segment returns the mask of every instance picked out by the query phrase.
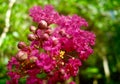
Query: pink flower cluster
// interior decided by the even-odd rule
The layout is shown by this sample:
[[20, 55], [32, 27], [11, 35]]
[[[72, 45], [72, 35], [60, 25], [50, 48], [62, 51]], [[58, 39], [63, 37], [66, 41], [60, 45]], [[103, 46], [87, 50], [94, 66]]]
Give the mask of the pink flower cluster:
[[[18, 45], [19, 50], [17, 54], [13, 57], [12, 57], [7, 66], [9, 71], [8, 74], [9, 75], [11, 79], [6, 83], [9, 84], [18, 84], [21, 77], [22, 78], [26, 78], [26, 84], [44, 84], [42, 83], [49, 84], [57, 84], [58, 82], [62, 83], [66, 80], [70, 78], [71, 76], [75, 76], [78, 74], [79, 68], [82, 64], [81, 61], [87, 59], [89, 55], [93, 53], [93, 51], [91, 47], [95, 44], [95, 35], [92, 33], [81, 29], [82, 26], [86, 26], [88, 25], [86, 21], [82, 18], [76, 15], [70, 16], [59, 15], [53, 8], [52, 6], [48, 5], [43, 9], [38, 6], [36, 6], [30, 9], [30, 15], [33, 19], [33, 21], [37, 22], [38, 26], [37, 27], [33, 26], [30, 27], [30, 30], [32, 33], [28, 35], [28, 40], [30, 40], [31, 41], [29, 46], [25, 44], [27, 43], [21, 42], [19, 42]], [[76, 84], [73, 82], [69, 83], [72, 84]], [[43, 74], [45, 75], [40, 75]]]

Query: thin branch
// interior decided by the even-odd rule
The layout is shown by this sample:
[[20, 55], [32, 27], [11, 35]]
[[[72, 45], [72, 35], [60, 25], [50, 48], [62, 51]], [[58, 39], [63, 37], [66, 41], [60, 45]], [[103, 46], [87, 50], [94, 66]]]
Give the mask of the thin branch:
[[10, 22], [11, 10], [13, 6], [16, 1], [17, 0], [9, 0], [9, 4], [8, 9], [6, 13], [5, 23], [5, 27], [0, 37], [0, 48], [5, 38], [7, 33], [9, 30], [10, 26]]
[[106, 78], [109, 79], [110, 75], [109, 64], [108, 66], [108, 61], [106, 57], [107, 56], [103, 56], [103, 66]]
[[97, 79], [94, 79], [93, 82], [93, 84], [98, 84], [98, 83]]

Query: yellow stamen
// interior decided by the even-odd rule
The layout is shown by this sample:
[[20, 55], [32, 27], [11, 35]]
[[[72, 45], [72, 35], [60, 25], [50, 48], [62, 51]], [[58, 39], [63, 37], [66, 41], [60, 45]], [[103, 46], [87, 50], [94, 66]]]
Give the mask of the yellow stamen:
[[63, 57], [65, 53], [65, 51], [60, 51], [60, 56], [63, 60], [64, 57]]

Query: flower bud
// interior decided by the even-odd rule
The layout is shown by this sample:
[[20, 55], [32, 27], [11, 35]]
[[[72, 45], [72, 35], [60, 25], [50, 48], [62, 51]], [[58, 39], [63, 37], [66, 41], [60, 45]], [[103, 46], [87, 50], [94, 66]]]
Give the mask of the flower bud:
[[35, 33], [36, 29], [36, 27], [34, 26], [30, 26], [29, 30], [34, 33]]
[[58, 42], [58, 38], [54, 37], [52, 37], [52, 39], [55, 45], [58, 44], [59, 40]]
[[28, 36], [28, 40], [32, 41], [36, 39], [36, 36], [33, 34], [29, 34]]
[[41, 29], [47, 29], [48, 24], [47, 23], [45, 20], [41, 20], [38, 25], [38, 28]]
[[18, 44], [18, 48], [21, 49], [23, 49], [27, 47], [27, 45], [23, 42], [19, 42]]
[[44, 33], [43, 35], [43, 39], [46, 40], [48, 40], [49, 36], [47, 33]]
[[19, 51], [16, 56], [19, 61], [22, 61], [27, 59], [28, 57], [27, 52], [23, 51]]

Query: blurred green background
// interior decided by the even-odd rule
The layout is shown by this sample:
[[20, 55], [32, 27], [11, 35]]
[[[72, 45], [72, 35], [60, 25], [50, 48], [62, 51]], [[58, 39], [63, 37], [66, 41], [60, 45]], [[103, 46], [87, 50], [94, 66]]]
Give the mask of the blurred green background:
[[[80, 69], [78, 76], [74, 79], [76, 82], [76, 84], [120, 84], [120, 48], [119, 50], [120, 44], [120, 0], [0, 0], [0, 35], [4, 33], [5, 26], [6, 14], [9, 9], [11, 10], [11, 14], [9, 19], [10, 21], [10, 25], [5, 37], [3, 41], [0, 36], [0, 42], [2, 40], [2, 42], [0, 46], [0, 84], [5, 84], [6, 80], [10, 79], [6, 75], [7, 72], [6, 65], [10, 57], [15, 55], [18, 49], [17, 48], [17, 44], [19, 41], [23, 41], [28, 42], [27, 38], [27, 34], [30, 33], [29, 30], [29, 26], [33, 24], [32, 20], [29, 16], [29, 10], [32, 6], [36, 5], [43, 6], [47, 4], [52, 4], [55, 8], [60, 14], [69, 15], [77, 14], [82, 17], [86, 19], [87, 22], [88, 20], [89, 26], [88, 28], [83, 28], [83, 29], [91, 31], [95, 33], [96, 35], [96, 45], [92, 48], [94, 48], [94, 53], [87, 59], [89, 60], [84, 61], [83, 65]], [[14, 5], [10, 8], [9, 6], [12, 1], [15, 1]]]

